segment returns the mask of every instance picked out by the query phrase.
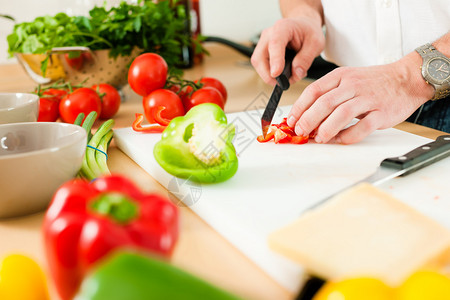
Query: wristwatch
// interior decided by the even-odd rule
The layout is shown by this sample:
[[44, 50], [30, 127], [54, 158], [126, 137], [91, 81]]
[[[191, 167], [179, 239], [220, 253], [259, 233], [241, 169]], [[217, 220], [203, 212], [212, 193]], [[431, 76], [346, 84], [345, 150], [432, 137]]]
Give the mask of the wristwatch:
[[426, 82], [431, 85], [435, 88], [435, 96], [430, 100], [436, 100], [444, 98], [450, 95], [450, 59], [440, 52], [432, 45], [428, 43], [415, 49], [423, 59], [423, 63], [421, 67], [422, 75]]

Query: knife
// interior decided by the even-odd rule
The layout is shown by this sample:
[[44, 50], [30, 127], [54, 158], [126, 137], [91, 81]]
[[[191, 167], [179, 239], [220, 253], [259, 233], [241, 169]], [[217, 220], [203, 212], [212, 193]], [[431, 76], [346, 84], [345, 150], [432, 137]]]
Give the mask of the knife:
[[450, 155], [450, 135], [443, 135], [438, 137], [435, 141], [429, 143], [418, 147], [411, 151], [401, 156], [384, 159], [375, 172], [371, 175], [321, 200], [310, 207], [306, 211], [311, 210], [321, 205], [341, 192], [359, 184], [363, 182], [366, 182], [376, 186], [390, 179], [400, 176], [405, 176], [443, 159]]
[[267, 133], [280, 100], [282, 93], [290, 87], [289, 79], [291, 75], [292, 62], [297, 52], [286, 47], [285, 54], [285, 65], [282, 73], [276, 78], [277, 82], [271, 95], [268, 103], [261, 119], [261, 123], [263, 135], [265, 137]]

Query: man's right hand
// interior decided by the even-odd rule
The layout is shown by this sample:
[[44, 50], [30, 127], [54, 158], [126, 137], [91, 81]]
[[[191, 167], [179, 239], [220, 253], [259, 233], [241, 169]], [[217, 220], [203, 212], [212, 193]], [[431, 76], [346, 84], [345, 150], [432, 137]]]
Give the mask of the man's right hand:
[[276, 77], [282, 73], [284, 66], [285, 48], [288, 47], [298, 52], [293, 61], [291, 83], [293, 83], [305, 77], [307, 71], [316, 57], [323, 51], [325, 44], [325, 38], [322, 29], [322, 25], [321, 18], [313, 17], [308, 15], [291, 18], [285, 18], [278, 21], [271, 27], [264, 30], [251, 58], [251, 62], [257, 72], [265, 82], [272, 85], [276, 84]]

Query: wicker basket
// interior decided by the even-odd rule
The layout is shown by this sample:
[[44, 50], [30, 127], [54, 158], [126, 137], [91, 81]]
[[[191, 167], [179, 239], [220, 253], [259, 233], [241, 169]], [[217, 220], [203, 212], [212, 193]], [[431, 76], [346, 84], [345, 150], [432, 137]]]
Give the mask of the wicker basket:
[[[74, 85], [84, 82], [84, 85], [88, 86], [101, 83], [108, 83], [119, 89], [127, 84], [127, 80], [128, 68], [132, 61], [141, 51], [135, 48], [129, 56], [119, 56], [115, 58], [109, 57], [109, 49], [92, 51], [86, 47], [62, 47], [52, 49], [45, 76], [41, 72], [41, 63], [47, 56], [44, 54], [30, 54], [16, 53], [15, 55], [19, 62], [24, 68], [28, 75], [38, 84], [50, 84], [58, 80], [63, 79]], [[70, 64], [66, 54], [74, 51], [80, 53], [82, 58], [76, 65]]]

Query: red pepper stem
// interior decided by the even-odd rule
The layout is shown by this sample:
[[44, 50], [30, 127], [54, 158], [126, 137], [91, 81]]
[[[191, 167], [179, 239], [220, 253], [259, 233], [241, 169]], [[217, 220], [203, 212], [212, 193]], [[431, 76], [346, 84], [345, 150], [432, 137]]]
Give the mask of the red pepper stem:
[[121, 193], [115, 192], [111, 192], [102, 194], [96, 198], [90, 203], [90, 210], [99, 214], [106, 216], [121, 224], [125, 224], [129, 223], [134, 220], [138, 216], [139, 212], [139, 207], [132, 199]]

